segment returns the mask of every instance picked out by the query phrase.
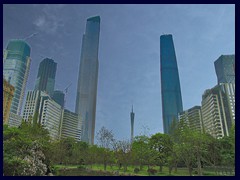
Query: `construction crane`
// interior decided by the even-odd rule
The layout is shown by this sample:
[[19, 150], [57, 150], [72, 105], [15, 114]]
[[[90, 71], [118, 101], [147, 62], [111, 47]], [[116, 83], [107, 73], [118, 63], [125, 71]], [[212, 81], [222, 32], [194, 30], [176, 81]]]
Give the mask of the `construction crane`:
[[24, 38], [23, 40], [26, 40], [31, 38], [37, 35], [38, 33], [37, 31], [36, 33], [32, 33], [32, 34]]
[[68, 91], [68, 89], [72, 84], [71, 82], [64, 90], [65, 97], [64, 98], [64, 107], [65, 109], [66, 99]]

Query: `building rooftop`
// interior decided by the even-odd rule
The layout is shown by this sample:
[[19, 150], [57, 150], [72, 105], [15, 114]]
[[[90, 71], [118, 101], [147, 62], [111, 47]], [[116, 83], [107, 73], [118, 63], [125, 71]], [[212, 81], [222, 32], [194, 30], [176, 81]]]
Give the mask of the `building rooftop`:
[[98, 22], [100, 22], [100, 16], [93, 16], [95, 17], [91, 17], [87, 19], [87, 21]]

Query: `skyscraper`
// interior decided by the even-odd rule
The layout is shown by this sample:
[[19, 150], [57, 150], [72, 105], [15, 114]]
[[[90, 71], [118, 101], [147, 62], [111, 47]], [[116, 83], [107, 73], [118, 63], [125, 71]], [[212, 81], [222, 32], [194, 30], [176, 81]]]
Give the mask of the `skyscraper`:
[[214, 63], [216, 73], [218, 81], [218, 84], [223, 83], [235, 83], [235, 55], [221, 55]]
[[163, 123], [164, 129], [164, 133], [169, 134], [171, 123], [174, 119], [178, 120], [178, 113], [183, 112], [182, 99], [180, 85], [178, 69], [176, 57], [175, 52], [172, 35], [163, 35], [161, 36], [160, 37], [160, 63], [161, 85], [162, 105]]
[[94, 143], [95, 119], [96, 107], [97, 93], [98, 71], [98, 49], [99, 45], [100, 23], [100, 16], [96, 16], [87, 19], [86, 30], [83, 36], [82, 40], [82, 44], [80, 64], [78, 80], [77, 92], [75, 112], [81, 115], [83, 119], [83, 129], [82, 140], [90, 144]]
[[55, 78], [57, 66], [57, 63], [54, 62], [54, 60], [47, 58], [46, 58], [42, 60], [39, 66], [37, 78], [35, 85], [35, 90], [37, 90], [44, 91], [50, 95], [53, 95], [54, 88], [55, 82]]
[[8, 44], [4, 55], [3, 74], [4, 78], [15, 88], [14, 94], [11, 105], [10, 112], [17, 115], [20, 115], [26, 86], [28, 76], [30, 67], [31, 60], [30, 57], [30, 47], [25, 41], [21, 40], [10, 40]]
[[131, 123], [131, 142], [133, 142], [134, 134], [134, 117], [135, 113], [133, 111], [133, 105], [132, 108], [132, 112], [130, 113]]

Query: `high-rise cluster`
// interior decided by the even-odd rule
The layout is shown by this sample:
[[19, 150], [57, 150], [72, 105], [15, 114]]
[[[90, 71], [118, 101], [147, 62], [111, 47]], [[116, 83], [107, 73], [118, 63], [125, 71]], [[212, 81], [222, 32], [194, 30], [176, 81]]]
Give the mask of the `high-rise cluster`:
[[[234, 123], [235, 125], [235, 55], [222, 55], [214, 62], [217, 79], [218, 84], [212, 88], [205, 90], [202, 96], [201, 106], [196, 106], [180, 113], [179, 114], [179, 119], [186, 121], [191, 128], [202, 132], [206, 132], [216, 138], [221, 138], [224, 136], [228, 136], [231, 128]], [[193, 117], [193, 113], [195, 114]]]
[[34, 90], [27, 91], [27, 95], [22, 116], [20, 116], [30, 65], [31, 60], [30, 57], [30, 46], [23, 40], [10, 40], [5, 51], [4, 52], [4, 66], [3, 70], [4, 80], [4, 123], [13, 126], [19, 126], [23, 120], [28, 122], [41, 124], [44, 128], [48, 129], [50, 135], [52, 139], [56, 139], [68, 137], [72, 137], [79, 141], [82, 140], [92, 144], [94, 143], [95, 118], [96, 108], [97, 85], [98, 75], [98, 50], [100, 26], [100, 16], [88, 18], [85, 33], [82, 40], [82, 48], [77, 91], [76, 106], [76, 113], [70, 111], [65, 109], [65, 95], [63, 91], [58, 90], [54, 90], [57, 67], [57, 63], [51, 58], [44, 58], [40, 63]]
[[[30, 56], [31, 48], [24, 40], [10, 40], [4, 53], [3, 74], [4, 80], [3, 84], [4, 88], [4, 97], [3, 122], [12, 126], [20, 126], [22, 119], [32, 123], [39, 123], [48, 130], [52, 139], [71, 137], [79, 141], [84, 141], [90, 144], [94, 144], [95, 123], [97, 95], [98, 73], [99, 64], [98, 57], [100, 29], [100, 17], [96, 16], [87, 19], [86, 28], [82, 38], [82, 44], [77, 89], [75, 113], [65, 109], [65, 95], [63, 91], [55, 90], [55, 80], [57, 69], [57, 64], [52, 58], [44, 58], [39, 65], [39, 67], [34, 90], [28, 91], [22, 116], [20, 116], [22, 107], [25, 90], [29, 72], [31, 60]], [[229, 135], [230, 129], [235, 122], [235, 55], [222, 55], [214, 62], [218, 85], [205, 91], [202, 96], [201, 106], [195, 106], [187, 110], [183, 110], [181, 90], [177, 61], [172, 34], [160, 35], [160, 64], [161, 86], [162, 113], [164, 133], [171, 133], [171, 126], [173, 121], [185, 121], [191, 128], [201, 132], [206, 132], [217, 138]], [[131, 122], [131, 141], [133, 141], [134, 135], [134, 115], [133, 108], [130, 114]]]

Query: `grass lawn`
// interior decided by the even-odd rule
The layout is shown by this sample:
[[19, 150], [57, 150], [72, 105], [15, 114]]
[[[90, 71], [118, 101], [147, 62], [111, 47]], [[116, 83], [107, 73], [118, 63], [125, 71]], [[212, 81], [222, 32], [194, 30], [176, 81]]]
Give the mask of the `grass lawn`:
[[[78, 166], [79, 165], [55, 165], [55, 169], [56, 168], [58, 172], [57, 175], [63, 176], [65, 175], [69, 176], [73, 175], [78, 176], [82, 176], [87, 175], [96, 176], [100, 175], [100, 176], [104, 175], [111, 176], [113, 172], [119, 172], [118, 175], [124, 175], [131, 176], [129, 175], [144, 176], [149, 176], [148, 172], [147, 171], [147, 166], [144, 166], [141, 171], [137, 172], [139, 173], [134, 173], [134, 169], [135, 167], [131, 165], [129, 166], [128, 167], [126, 172], [124, 172], [123, 167], [119, 170], [119, 167], [114, 165], [111, 167], [112, 166], [107, 166], [106, 172], [104, 171], [104, 167], [103, 165], [95, 164], [91, 166], [84, 166], [92, 172], [85, 173], [87, 172], [84, 171], [79, 169]], [[152, 168], [158, 171], [154, 176], [189, 176], [189, 174], [187, 168], [178, 168], [176, 173], [173, 168], [171, 175], [169, 175], [168, 167], [163, 166], [163, 170], [160, 174], [159, 169], [159, 168], [160, 167], [156, 166]], [[213, 172], [204, 172], [203, 170], [203, 175], [210, 176], [214, 176], [217, 175]], [[64, 169], [69, 169], [66, 173], [64, 170], [64, 173], [59, 173], [59, 172]], [[197, 170], [195, 169], [194, 168], [193, 173], [193, 175], [198, 175], [194, 173]]]
[[[80, 169], [78, 165], [55, 165], [56, 173], [57, 176], [111, 176], [115, 174], [115, 175], [124, 176], [149, 176], [148, 172], [147, 171], [148, 167], [147, 166], [143, 166], [142, 170], [137, 173], [134, 173], [134, 168], [139, 166], [134, 166], [130, 165], [128, 166], [126, 171], [124, 172], [123, 166], [119, 171], [119, 167], [115, 165], [111, 166], [107, 165], [106, 171], [104, 171], [104, 166], [101, 164], [95, 164], [91, 167], [90, 165], [86, 166], [82, 166], [86, 168], [87, 169]], [[171, 175], [169, 175], [169, 172], [168, 167], [164, 166], [162, 171], [160, 174], [159, 169], [160, 168], [157, 166], [152, 167], [153, 169], [157, 170], [157, 173], [153, 175], [156, 176], [189, 176], [188, 169], [186, 168], [178, 168], [176, 173], [174, 169], [173, 168]], [[203, 176], [222, 176], [224, 175], [222, 173], [221, 175], [217, 174], [212, 170], [203, 169]], [[192, 174], [197, 177], [197, 169], [194, 169]], [[235, 175], [233, 174], [224, 174], [225, 175], [230, 176]], [[115, 173], [118, 172], [118, 174]]]

